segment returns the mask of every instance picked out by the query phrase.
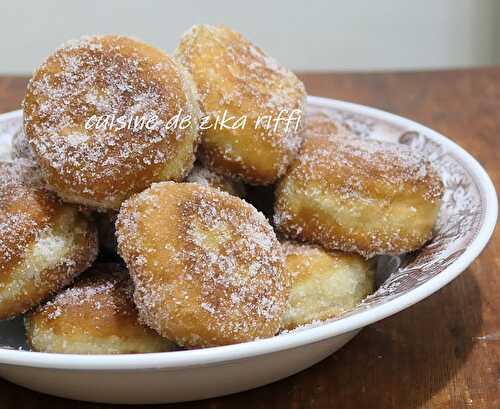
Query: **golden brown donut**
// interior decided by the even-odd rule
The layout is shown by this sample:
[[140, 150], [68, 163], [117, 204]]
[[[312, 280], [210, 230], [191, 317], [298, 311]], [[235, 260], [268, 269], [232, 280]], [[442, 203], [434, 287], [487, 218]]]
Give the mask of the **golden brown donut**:
[[186, 182], [193, 183], [197, 183], [204, 186], [216, 188], [238, 197], [245, 197], [245, 185], [239, 181], [231, 179], [225, 176], [218, 174], [199, 164], [195, 164], [192, 170], [186, 179]]
[[286, 242], [281, 245], [285, 254], [286, 266], [292, 277], [292, 284], [288, 309], [283, 318], [282, 327], [288, 330], [292, 330], [299, 326], [336, 317], [346, 311], [353, 308], [374, 290], [374, 264], [372, 260], [367, 260], [357, 254], [335, 251], [329, 252], [317, 246], [292, 242]]
[[311, 135], [305, 141], [299, 156], [277, 188], [274, 220], [278, 229], [288, 237], [320, 244], [327, 249], [338, 249], [349, 252], [357, 252], [367, 257], [378, 254], [396, 255], [417, 249], [430, 239], [440, 206], [443, 186], [439, 176], [427, 160], [404, 145], [357, 138], [338, 138], [321, 135]]
[[321, 135], [346, 138], [349, 137], [353, 137], [354, 135], [348, 128], [330, 116], [330, 115], [323, 111], [315, 111], [311, 112], [308, 112], [305, 119], [305, 127], [303, 133], [304, 138], [310, 135]]
[[[221, 174], [241, 178], [246, 182], [259, 185], [268, 185], [276, 181], [285, 171], [300, 145], [301, 140], [299, 136], [302, 121], [295, 120], [304, 108], [306, 94], [302, 82], [290, 71], [280, 65], [263, 51], [255, 46], [241, 35], [225, 27], [198, 25], [184, 34], [176, 51], [175, 56], [190, 73], [197, 88], [200, 106], [207, 119], [201, 123], [202, 130], [201, 159], [212, 169]], [[283, 110], [281, 118], [291, 120], [288, 124], [283, 120], [272, 122], [269, 127], [266, 116], [276, 119]], [[217, 119], [224, 117], [225, 112], [227, 118], [234, 118], [225, 122], [226, 126], [217, 126]], [[236, 121], [246, 115], [244, 127]]]
[[116, 225], [119, 251], [126, 262], [136, 287], [134, 297], [141, 319], [160, 334], [182, 346], [201, 347], [231, 344], [272, 336], [277, 333], [286, 305], [289, 287], [289, 277], [284, 268], [282, 250], [271, 227], [263, 215], [243, 200], [216, 189], [189, 183], [162, 182], [131, 198], [122, 205]]
[[54, 299], [39, 307], [25, 317], [26, 336], [28, 344], [32, 350], [42, 352], [84, 354], [118, 354], [160, 352], [173, 350], [175, 345], [138, 321], [137, 311], [132, 299], [133, 285], [125, 269], [115, 264], [97, 264], [72, 286], [57, 295]]
[[[137, 40], [116, 36], [94, 36], [68, 42], [52, 54], [36, 71], [29, 83], [23, 105], [25, 134], [50, 188], [66, 201], [101, 208], [118, 210], [121, 202], [132, 194], [141, 191], [155, 181], [168, 180], [182, 180], [191, 169], [198, 140], [197, 128], [199, 113], [184, 71], [165, 53]], [[192, 118], [182, 125], [174, 120], [179, 112], [182, 119]]]
[[12, 162], [0, 162], [0, 319], [7, 319], [22, 313], [39, 303], [71, 282], [73, 278], [90, 266], [97, 254], [97, 236], [95, 227], [92, 221], [82, 214], [72, 205], [63, 204], [55, 195], [44, 188], [36, 166], [29, 161], [19, 160]]

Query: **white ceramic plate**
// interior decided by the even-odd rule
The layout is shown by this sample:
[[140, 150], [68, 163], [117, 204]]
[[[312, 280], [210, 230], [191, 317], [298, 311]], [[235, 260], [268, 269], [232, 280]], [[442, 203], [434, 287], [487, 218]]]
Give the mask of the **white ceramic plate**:
[[[67, 355], [24, 351], [24, 337], [21, 319], [0, 323], [0, 375], [13, 382], [41, 392], [79, 400], [116, 403], [153, 403], [195, 400], [233, 393], [257, 387], [291, 375], [320, 361], [345, 344], [363, 327], [403, 310], [437, 291], [465, 270], [479, 254], [489, 240], [496, 223], [498, 206], [496, 193], [490, 178], [474, 158], [450, 140], [434, 131], [409, 120], [378, 110], [350, 103], [309, 96], [309, 110], [322, 110], [348, 125], [361, 137], [383, 139], [407, 144], [416, 150], [422, 151], [430, 158], [441, 173], [446, 189], [435, 238], [421, 250], [403, 258], [382, 258], [379, 263], [378, 281], [382, 284], [377, 292], [356, 309], [334, 320], [268, 339], [228, 346], [199, 350], [133, 355]], [[17, 111], [0, 116], [0, 158], [9, 156], [10, 139], [21, 125], [21, 112]]]

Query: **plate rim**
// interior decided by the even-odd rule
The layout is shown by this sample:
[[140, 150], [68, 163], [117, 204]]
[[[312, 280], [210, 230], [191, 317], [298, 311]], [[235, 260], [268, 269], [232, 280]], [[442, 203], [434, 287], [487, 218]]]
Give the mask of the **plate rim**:
[[[494, 231], [498, 215], [498, 200], [495, 188], [491, 179], [485, 170], [475, 158], [456, 143], [439, 133], [415, 121], [379, 109], [345, 101], [308, 95], [307, 104], [346, 110], [359, 114], [372, 116], [424, 134], [455, 154], [475, 181], [483, 201], [484, 215], [479, 231], [468, 247], [456, 260], [441, 272], [419, 286], [386, 302], [355, 313], [346, 317], [314, 327], [265, 339], [232, 345], [193, 350], [157, 353], [110, 355], [85, 355], [36, 352], [4, 348], [0, 348], [0, 364], [49, 369], [70, 370], [126, 371], [155, 370], [175, 370], [195, 367], [223, 365], [230, 362], [302, 347], [359, 329], [395, 314], [413, 305], [431, 295], [446, 285], [460, 274], [477, 258], [489, 241]], [[0, 114], [0, 122], [22, 116], [22, 110]]]

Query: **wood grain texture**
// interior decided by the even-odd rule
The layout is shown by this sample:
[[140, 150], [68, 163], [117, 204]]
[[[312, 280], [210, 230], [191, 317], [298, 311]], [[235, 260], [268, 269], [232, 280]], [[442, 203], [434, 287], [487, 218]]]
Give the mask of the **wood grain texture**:
[[[332, 356], [308, 370], [271, 385], [236, 395], [204, 401], [168, 406], [178, 408], [302, 408], [411, 409], [416, 408], [449, 409], [500, 409], [500, 236], [496, 231], [492, 240], [479, 258], [456, 280], [433, 296], [394, 316], [366, 328], [352, 342]], [[330, 97], [374, 106], [412, 119], [431, 127], [455, 140], [478, 159], [490, 174], [496, 186], [500, 186], [500, 68], [412, 73], [364, 74], [302, 74], [309, 94]], [[106, 408], [110, 406], [67, 401], [39, 394], [0, 380], [1, 408]], [[0, 78], [0, 111], [17, 109], [24, 94], [25, 78]]]

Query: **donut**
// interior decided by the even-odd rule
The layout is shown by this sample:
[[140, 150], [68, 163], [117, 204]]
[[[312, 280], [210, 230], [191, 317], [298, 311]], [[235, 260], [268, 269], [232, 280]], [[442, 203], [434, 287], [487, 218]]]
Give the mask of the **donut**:
[[0, 319], [8, 319], [25, 312], [68, 284], [80, 273], [89, 267], [97, 256], [97, 234], [93, 222], [87, 217], [79, 212], [75, 206], [62, 203], [55, 195], [45, 189], [37, 168], [31, 161], [17, 160], [12, 162], [0, 162]]
[[93, 36], [70, 41], [54, 52], [35, 72], [29, 83], [23, 104], [25, 133], [34, 155], [50, 188], [66, 201], [103, 209], [118, 209], [122, 201], [133, 194], [142, 191], [154, 182], [165, 180], [182, 180], [192, 168], [199, 137], [197, 131], [199, 111], [188, 77], [183, 69], [163, 52], [137, 40], [118, 36]]
[[199, 101], [204, 117], [200, 124], [202, 139], [200, 147], [200, 157], [207, 166], [221, 174], [237, 177], [250, 184], [263, 185], [272, 184], [283, 174], [299, 148], [301, 140], [299, 136], [302, 124], [301, 118], [306, 96], [304, 85], [291, 71], [281, 66], [272, 58], [241, 35], [225, 27], [205, 25], [197, 25], [183, 35], [174, 56], [189, 71], [196, 87]]
[[374, 290], [374, 264], [372, 260], [367, 260], [358, 254], [335, 251], [328, 252], [319, 246], [287, 241], [281, 244], [285, 255], [285, 265], [291, 275], [292, 283], [288, 308], [283, 318], [282, 329], [292, 330], [302, 325], [333, 318], [354, 307]]
[[11, 155], [13, 159], [26, 159], [35, 162], [35, 158], [32, 151], [30, 146], [26, 138], [23, 128], [21, 128], [13, 135], [12, 142], [12, 148]]
[[195, 164], [192, 170], [186, 179], [186, 182], [191, 183], [197, 183], [202, 185], [219, 189], [233, 195], [241, 197], [245, 196], [245, 185], [239, 181], [231, 179], [225, 176], [218, 174], [199, 164]]
[[220, 190], [191, 183], [161, 182], [123, 202], [116, 224], [119, 252], [127, 264], [135, 285], [134, 299], [142, 321], [165, 337], [179, 345], [191, 348], [232, 344], [272, 336], [277, 333], [286, 305], [290, 281], [285, 269], [281, 247], [272, 228], [263, 215], [245, 201]]
[[300, 155], [277, 186], [274, 221], [277, 229], [289, 238], [320, 244], [327, 249], [359, 253], [368, 258], [378, 254], [397, 255], [418, 249], [432, 237], [433, 227], [438, 215], [443, 189], [443, 185], [438, 174], [424, 157], [401, 144], [366, 139], [329, 137], [325, 135], [310, 135], [304, 142]]
[[304, 139], [310, 135], [323, 135], [332, 137], [332, 136], [345, 138], [353, 136], [353, 133], [345, 126], [333, 118], [327, 113], [323, 111], [314, 111], [306, 113], [305, 126], [303, 133]]
[[25, 316], [25, 325], [27, 342], [32, 351], [59, 353], [84, 354], [127, 354], [172, 351], [175, 345], [138, 321], [137, 311], [132, 299], [133, 285], [125, 269], [116, 264], [106, 263], [95, 265], [73, 285]]

